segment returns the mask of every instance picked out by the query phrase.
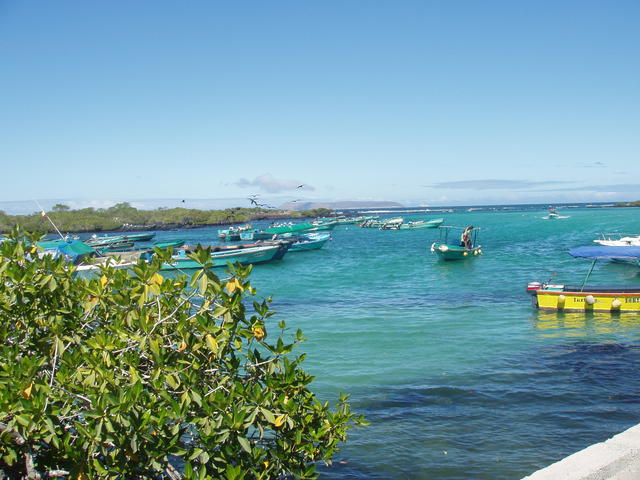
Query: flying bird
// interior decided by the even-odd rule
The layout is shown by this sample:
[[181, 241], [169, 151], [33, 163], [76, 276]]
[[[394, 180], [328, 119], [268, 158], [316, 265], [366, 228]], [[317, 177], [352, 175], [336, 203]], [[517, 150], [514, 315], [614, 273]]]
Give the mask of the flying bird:
[[306, 185], [303, 184], [301, 184], [297, 186], [297, 188], [301, 188]]

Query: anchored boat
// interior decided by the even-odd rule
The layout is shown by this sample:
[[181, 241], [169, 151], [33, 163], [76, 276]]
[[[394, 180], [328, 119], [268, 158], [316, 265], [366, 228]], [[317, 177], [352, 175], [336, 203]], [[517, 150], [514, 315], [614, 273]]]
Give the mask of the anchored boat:
[[289, 248], [289, 252], [313, 250], [319, 249], [323, 247], [325, 243], [331, 239], [331, 234], [327, 233], [308, 233], [302, 235], [287, 237], [289, 236], [282, 236], [282, 240], [286, 241], [291, 240], [292, 242]]
[[[276, 258], [281, 250], [281, 246], [276, 244], [246, 248], [241, 248], [228, 250], [212, 251], [210, 257], [211, 263], [210, 267], [223, 267], [230, 263], [239, 263], [243, 265], [266, 263]], [[164, 271], [169, 270], [182, 270], [203, 268], [199, 263], [186, 256], [186, 251], [181, 251], [179, 255], [172, 256], [170, 263], [164, 263], [160, 269]]]
[[[479, 229], [473, 226], [467, 226], [466, 228], [449, 226], [440, 226], [440, 237], [439, 241], [433, 243], [430, 250], [438, 255], [441, 260], [449, 261], [454, 260], [460, 260], [477, 256], [482, 254], [481, 246], [477, 244], [477, 235]], [[459, 242], [455, 240], [458, 231], [462, 232], [459, 238]]]
[[534, 306], [540, 309], [549, 310], [583, 312], [631, 312], [640, 313], [640, 286], [587, 286], [587, 281], [593, 270], [597, 261], [602, 259], [611, 260], [633, 260], [638, 261], [640, 257], [640, 247], [630, 246], [598, 246], [596, 247], [580, 247], [569, 251], [570, 255], [576, 258], [588, 258], [593, 260], [591, 267], [584, 280], [580, 286], [535, 282], [530, 282], [527, 286], [527, 292], [531, 294]]
[[444, 218], [437, 218], [439, 219], [427, 220], [420, 220], [407, 222], [400, 225], [400, 230], [414, 229], [438, 228], [444, 222]]

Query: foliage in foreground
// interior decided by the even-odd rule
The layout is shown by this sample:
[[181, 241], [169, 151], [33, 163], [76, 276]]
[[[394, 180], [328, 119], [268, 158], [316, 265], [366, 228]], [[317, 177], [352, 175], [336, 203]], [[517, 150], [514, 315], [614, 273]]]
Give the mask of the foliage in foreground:
[[[288, 342], [284, 320], [273, 334], [267, 326], [275, 323], [267, 301], [249, 300], [256, 294], [247, 278], [251, 268], [234, 267], [230, 279], [222, 281], [209, 270], [202, 269], [191, 277], [164, 278], [159, 275], [160, 258], [150, 264], [140, 263], [130, 273], [107, 266], [93, 279], [78, 278], [62, 259], [38, 258], [35, 248], [15, 231], [0, 247], [0, 474], [12, 479], [60, 476], [67, 478], [141, 479], [145, 478], [230, 479], [316, 478], [315, 462], [329, 461], [351, 425], [362, 421], [352, 413], [343, 396], [334, 409], [318, 401], [308, 387], [313, 378], [300, 367], [304, 354], [291, 358], [290, 351], [303, 339], [300, 330]], [[193, 255], [205, 266], [209, 255], [202, 249]]]

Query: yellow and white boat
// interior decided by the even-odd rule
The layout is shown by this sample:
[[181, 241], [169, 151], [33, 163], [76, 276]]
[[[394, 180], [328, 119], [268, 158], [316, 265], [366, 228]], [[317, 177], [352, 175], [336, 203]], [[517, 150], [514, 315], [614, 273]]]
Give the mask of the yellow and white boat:
[[528, 283], [527, 290], [532, 296], [534, 305], [540, 309], [573, 312], [605, 312], [620, 313], [625, 312], [640, 313], [640, 286], [615, 287], [611, 286], [586, 286], [587, 281], [598, 259], [623, 260], [640, 259], [640, 247], [628, 247], [620, 246], [610, 247], [603, 246], [599, 247], [581, 247], [571, 250], [569, 254], [578, 258], [592, 258], [593, 262], [588, 274], [581, 286], [535, 282]]

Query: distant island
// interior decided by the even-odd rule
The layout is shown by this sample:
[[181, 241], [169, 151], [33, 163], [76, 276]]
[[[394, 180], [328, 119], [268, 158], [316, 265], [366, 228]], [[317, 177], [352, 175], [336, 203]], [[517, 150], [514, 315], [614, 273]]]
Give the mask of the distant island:
[[618, 207], [640, 207], [640, 200], [636, 201], [630, 202], [623, 202], [617, 203], [613, 206]]
[[0, 210], [0, 233], [7, 233], [17, 226], [28, 232], [56, 233], [52, 223], [63, 233], [84, 233], [112, 231], [165, 230], [183, 228], [193, 228], [217, 225], [227, 225], [267, 219], [313, 218], [331, 215], [334, 210], [323, 208], [296, 211], [283, 209], [243, 208], [239, 207], [220, 210], [205, 210], [182, 208], [161, 208], [153, 210], [140, 210], [123, 201], [109, 208], [86, 208], [74, 210], [63, 204], [55, 204], [49, 212], [38, 212], [28, 215], [9, 215]]

